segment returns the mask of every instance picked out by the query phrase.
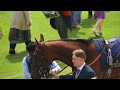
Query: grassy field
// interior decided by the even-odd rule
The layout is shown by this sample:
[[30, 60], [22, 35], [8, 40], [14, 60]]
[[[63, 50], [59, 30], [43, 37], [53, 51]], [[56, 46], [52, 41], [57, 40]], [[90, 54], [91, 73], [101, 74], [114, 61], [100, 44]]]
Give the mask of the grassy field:
[[[24, 79], [23, 73], [22, 70], [22, 61], [23, 57], [27, 55], [27, 53], [25, 49], [25, 45], [24, 43], [20, 44], [17, 44], [16, 50], [17, 54], [13, 55], [10, 55], [8, 54], [9, 50], [9, 44], [8, 37], [10, 25], [11, 18], [12, 12], [10, 11], [0, 11], [0, 27], [2, 28], [3, 32], [4, 35], [2, 40], [0, 40], [0, 79]], [[39, 35], [41, 34], [45, 35], [44, 36], [45, 41], [50, 40], [60, 39], [59, 35], [58, 34], [57, 30], [55, 30], [51, 27], [49, 23], [49, 19], [46, 19], [42, 12], [38, 11], [32, 11], [32, 27], [31, 29], [32, 39], [34, 42], [34, 37], [36, 37], [39, 41]], [[120, 36], [120, 11], [108, 11], [110, 12], [106, 12], [106, 18], [103, 24], [103, 30], [104, 34], [102, 37], [105, 39], [109, 39], [113, 37]], [[82, 18], [83, 20], [81, 26], [83, 27], [80, 29], [73, 29], [73, 31], [68, 31], [68, 34], [69, 38], [86, 38], [84, 39], [90, 38], [94, 38], [96, 37], [92, 34], [91, 33], [92, 28], [95, 26], [96, 20], [94, 19], [87, 19], [88, 13], [87, 11], [83, 11], [82, 14]], [[71, 70], [70, 66], [69, 68], [65, 69], [62, 73], [59, 74], [66, 74], [70, 72]], [[57, 61], [60, 65], [63, 68], [65, 65], [59, 61]]]

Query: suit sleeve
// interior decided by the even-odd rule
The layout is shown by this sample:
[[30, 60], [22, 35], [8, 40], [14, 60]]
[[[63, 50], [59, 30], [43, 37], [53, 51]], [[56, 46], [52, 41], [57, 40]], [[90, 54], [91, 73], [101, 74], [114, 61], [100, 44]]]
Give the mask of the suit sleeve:
[[88, 72], [87, 77], [86, 75], [86, 79], [90, 79], [94, 77], [95, 77], [95, 73], [93, 72]]

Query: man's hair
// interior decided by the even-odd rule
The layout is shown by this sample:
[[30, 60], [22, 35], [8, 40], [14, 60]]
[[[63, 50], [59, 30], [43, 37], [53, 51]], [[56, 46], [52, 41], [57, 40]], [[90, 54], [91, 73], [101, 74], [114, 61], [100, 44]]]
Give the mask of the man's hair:
[[77, 49], [79, 50], [74, 50], [73, 53], [76, 57], [80, 57], [84, 59], [85, 60], [86, 60], [86, 56], [85, 52], [81, 49]]
[[36, 45], [37, 47], [37, 43], [32, 41], [33, 42], [28, 43], [26, 47], [26, 50], [29, 52], [27, 53], [31, 52], [34, 52], [35, 50]]

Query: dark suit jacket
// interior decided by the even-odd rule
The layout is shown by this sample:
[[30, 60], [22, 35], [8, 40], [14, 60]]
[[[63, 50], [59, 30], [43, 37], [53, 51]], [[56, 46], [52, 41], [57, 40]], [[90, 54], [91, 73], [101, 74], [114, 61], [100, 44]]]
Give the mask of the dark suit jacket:
[[[95, 77], [95, 74], [92, 68], [86, 64], [85, 64], [79, 75], [77, 79], [92, 79], [90, 78]], [[70, 75], [62, 76], [61, 74], [60, 79], [75, 79], [76, 72], [74, 73], [72, 74], [74, 75]]]

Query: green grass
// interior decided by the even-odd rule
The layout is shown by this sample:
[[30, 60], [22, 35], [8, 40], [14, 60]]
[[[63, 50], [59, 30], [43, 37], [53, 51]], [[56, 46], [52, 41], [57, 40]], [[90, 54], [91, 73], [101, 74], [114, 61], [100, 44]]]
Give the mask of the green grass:
[[[0, 11], [0, 27], [2, 28], [3, 32], [4, 35], [2, 40], [0, 40], [0, 79], [8, 79], [6, 78], [15, 79], [22, 79], [24, 78], [22, 70], [22, 61], [23, 57], [27, 55], [27, 53], [25, 50], [25, 45], [24, 43], [20, 44], [17, 44], [16, 50], [17, 54], [15, 55], [10, 55], [8, 54], [9, 48], [9, 44], [8, 37], [10, 25], [11, 18], [12, 12], [10, 11]], [[60, 38], [58, 34], [57, 30], [55, 30], [51, 27], [49, 23], [49, 19], [46, 19], [44, 15], [39, 11], [32, 11], [32, 27], [31, 29], [32, 39], [34, 42], [34, 37], [36, 37], [39, 41], [39, 35], [41, 34], [45, 35], [44, 36], [45, 41], [49, 40], [60, 39]], [[113, 37], [120, 36], [120, 11], [111, 11], [106, 13], [106, 18], [103, 24], [103, 31], [104, 33], [103, 38], [108, 39], [112, 38]], [[69, 38], [84, 38], [86, 39], [92, 37], [90, 38], [94, 38], [96, 37], [92, 34], [91, 33], [92, 28], [95, 26], [96, 20], [94, 19], [87, 19], [88, 12], [87, 11], [83, 11], [82, 13], [82, 17], [83, 21], [81, 25], [83, 27], [80, 29], [73, 29], [73, 31], [72, 32], [68, 31], [68, 34]], [[59, 74], [66, 74], [70, 72], [71, 72], [71, 68], [69, 67], [62, 72]], [[65, 65], [66, 64], [60, 63], [60, 67], [61, 65], [62, 69]], [[58, 63], [61, 61], [57, 61]]]

